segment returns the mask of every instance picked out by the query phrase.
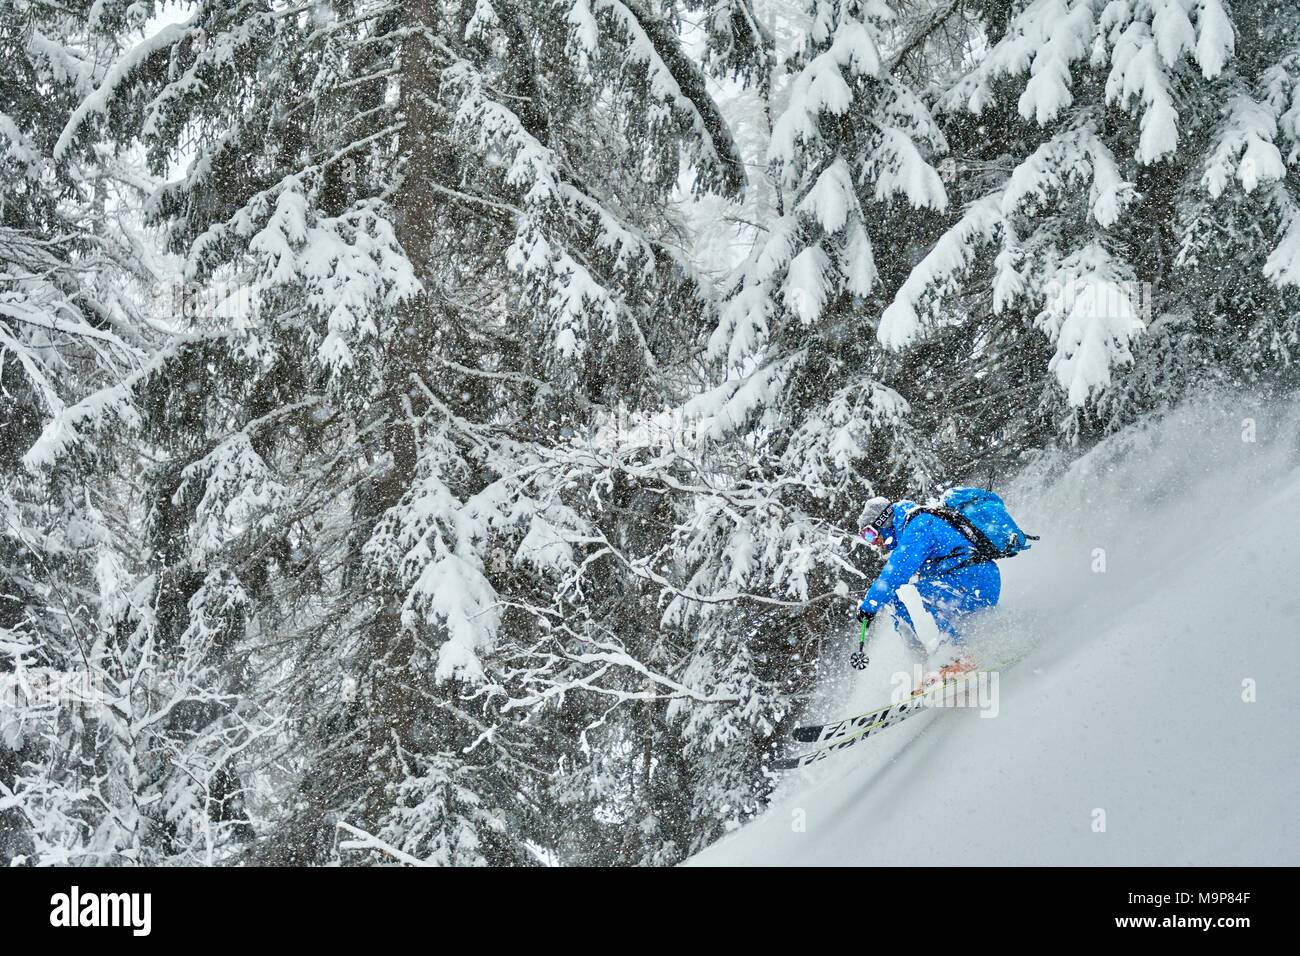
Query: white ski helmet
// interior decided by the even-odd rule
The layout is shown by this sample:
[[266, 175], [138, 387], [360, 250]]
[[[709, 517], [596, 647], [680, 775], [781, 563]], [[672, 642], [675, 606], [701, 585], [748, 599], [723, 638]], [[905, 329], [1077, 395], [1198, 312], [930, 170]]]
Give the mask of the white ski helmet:
[[883, 535], [893, 526], [893, 502], [886, 498], [877, 496], [869, 500], [864, 507], [862, 517], [865, 526], [873, 528]]

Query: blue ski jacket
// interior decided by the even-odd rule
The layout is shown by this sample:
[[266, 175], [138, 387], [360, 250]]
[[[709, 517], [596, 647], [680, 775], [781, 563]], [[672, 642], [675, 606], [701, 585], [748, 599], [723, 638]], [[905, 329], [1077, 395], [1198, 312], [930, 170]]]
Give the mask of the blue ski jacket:
[[873, 614], [889, 606], [895, 615], [913, 625], [905, 606], [897, 597], [898, 587], [913, 582], [923, 601], [941, 628], [957, 641], [962, 640], [954, 624], [965, 614], [996, 605], [1000, 596], [1001, 576], [996, 564], [992, 561], [961, 567], [971, 548], [971, 542], [953, 525], [934, 515], [918, 513], [909, 523], [906, 516], [917, 504], [906, 501], [893, 505], [894, 512], [891, 547], [887, 563], [861, 603], [860, 609]]

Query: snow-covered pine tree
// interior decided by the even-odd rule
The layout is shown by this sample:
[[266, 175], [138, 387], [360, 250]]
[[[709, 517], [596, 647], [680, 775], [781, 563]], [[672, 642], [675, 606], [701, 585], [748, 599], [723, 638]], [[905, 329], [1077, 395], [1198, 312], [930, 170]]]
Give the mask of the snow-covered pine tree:
[[[1129, 406], [1149, 407], [1161, 395], [1179, 394], [1188, 384], [1204, 378], [1233, 387], [1292, 389], [1300, 380], [1300, 162], [1300, 8], [1237, 0], [1227, 10], [1235, 36], [1232, 53], [1208, 96], [1197, 104], [1205, 125], [1190, 132], [1205, 144], [1177, 186], [1175, 227], [1154, 268], [1158, 313], [1138, 354], [1133, 375], [1124, 378], [1119, 399]], [[1214, 24], [1226, 33], [1227, 23]]]
[[[736, 192], [744, 169], [698, 69], [680, 53], [670, 14], [644, 2], [325, 3], [296, 5], [209, 0], [133, 43], [71, 115], [52, 150], [57, 157], [97, 138], [142, 141], [159, 176], [180, 162], [184, 173], [158, 191], [150, 207], [191, 283], [234, 288], [247, 305], [178, 316], [174, 333], [143, 370], [56, 416], [29, 460], [56, 468], [89, 442], [128, 439], [157, 457], [147, 483], [152, 591], [127, 629], [207, 689], [206, 701], [173, 717], [196, 744], [166, 780], [155, 814], [175, 827], [218, 833], [217, 859], [238, 850], [239, 825], [252, 828], [251, 859], [523, 863], [576, 825], [536, 813], [574, 782], [573, 762], [590, 760], [582, 730], [634, 702], [686, 691], [640, 663], [659, 643], [644, 595], [656, 590], [627, 566], [649, 532], [627, 489], [645, 456], [593, 438], [620, 402], [650, 406], [698, 341], [709, 313], [704, 289], [669, 241], [668, 199], [686, 159], [699, 187]], [[152, 857], [195, 860], [196, 846], [171, 838]], [[578, 782], [577, 809], [595, 812], [603, 796]], [[139, 25], [122, 12], [123, 37]], [[607, 749], [628, 740], [624, 723]], [[633, 846], [612, 859], [645, 856]]]
[[955, 159], [952, 221], [935, 239], [883, 315], [878, 335], [890, 348], [908, 347], [926, 396], [913, 407], [956, 477], [986, 477], [1024, 450], [1059, 440], [1071, 443], [1106, 432], [1207, 378], [1231, 382], [1293, 378], [1298, 300], [1294, 290], [1295, 116], [1296, 10], [1247, 0], [1035, 0], [971, 4], [982, 15], [988, 46], [943, 94], [941, 119]]
[[4, 584], [0, 607], [0, 865], [114, 862], [114, 841], [103, 837], [122, 826], [132, 800], [104, 772], [113, 752], [112, 673], [116, 664], [104, 636], [105, 607], [116, 599], [123, 580], [121, 532], [115, 499], [117, 470], [105, 461], [89, 475], [66, 472], [44, 482], [23, 466], [23, 453], [40, 435], [41, 425], [88, 391], [131, 372], [144, 344], [136, 328], [132, 283], [149, 275], [130, 249], [133, 237], [110, 207], [122, 200], [120, 184], [91, 150], [72, 151], [58, 163], [49, 160], [63, 119], [101, 74], [104, 50], [87, 40], [85, 24], [93, 5], [75, 2], [59, 6], [17, 0], [0, 13], [0, 231], [0, 555]]

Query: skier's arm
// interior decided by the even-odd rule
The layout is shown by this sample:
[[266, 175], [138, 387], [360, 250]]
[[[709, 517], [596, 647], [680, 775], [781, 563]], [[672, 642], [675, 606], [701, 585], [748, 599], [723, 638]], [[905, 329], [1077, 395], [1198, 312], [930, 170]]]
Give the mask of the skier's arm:
[[932, 539], [918, 526], [927, 517], [917, 517], [909, 526], [890, 556], [885, 566], [860, 605], [860, 609], [873, 615], [892, 600], [898, 588], [907, 583], [931, 555]]

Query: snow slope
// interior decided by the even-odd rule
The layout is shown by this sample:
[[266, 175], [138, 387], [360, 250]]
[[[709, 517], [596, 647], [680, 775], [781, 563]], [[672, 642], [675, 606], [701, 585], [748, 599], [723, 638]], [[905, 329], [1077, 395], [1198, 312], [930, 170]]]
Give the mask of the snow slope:
[[[1300, 864], [1300, 673], [1300, 403], [1272, 405], [1237, 397], [1188, 404], [1157, 424], [1115, 437], [1054, 477], [1023, 475], [1004, 495], [1021, 526], [1044, 537], [1029, 553], [1003, 563], [1003, 604], [985, 620], [973, 640], [984, 664], [1002, 659], [1008, 647], [1038, 642], [1025, 661], [1001, 676], [992, 720], [972, 708], [928, 712], [807, 769], [786, 774], [768, 812], [688, 861], [697, 865], [1032, 864]], [[860, 677], [849, 671], [817, 707], [824, 716], [844, 716], [890, 699], [892, 673], [912, 667], [905, 645], [892, 633], [876, 639], [871, 668]], [[1256, 701], [1242, 699], [1253, 680]]]

